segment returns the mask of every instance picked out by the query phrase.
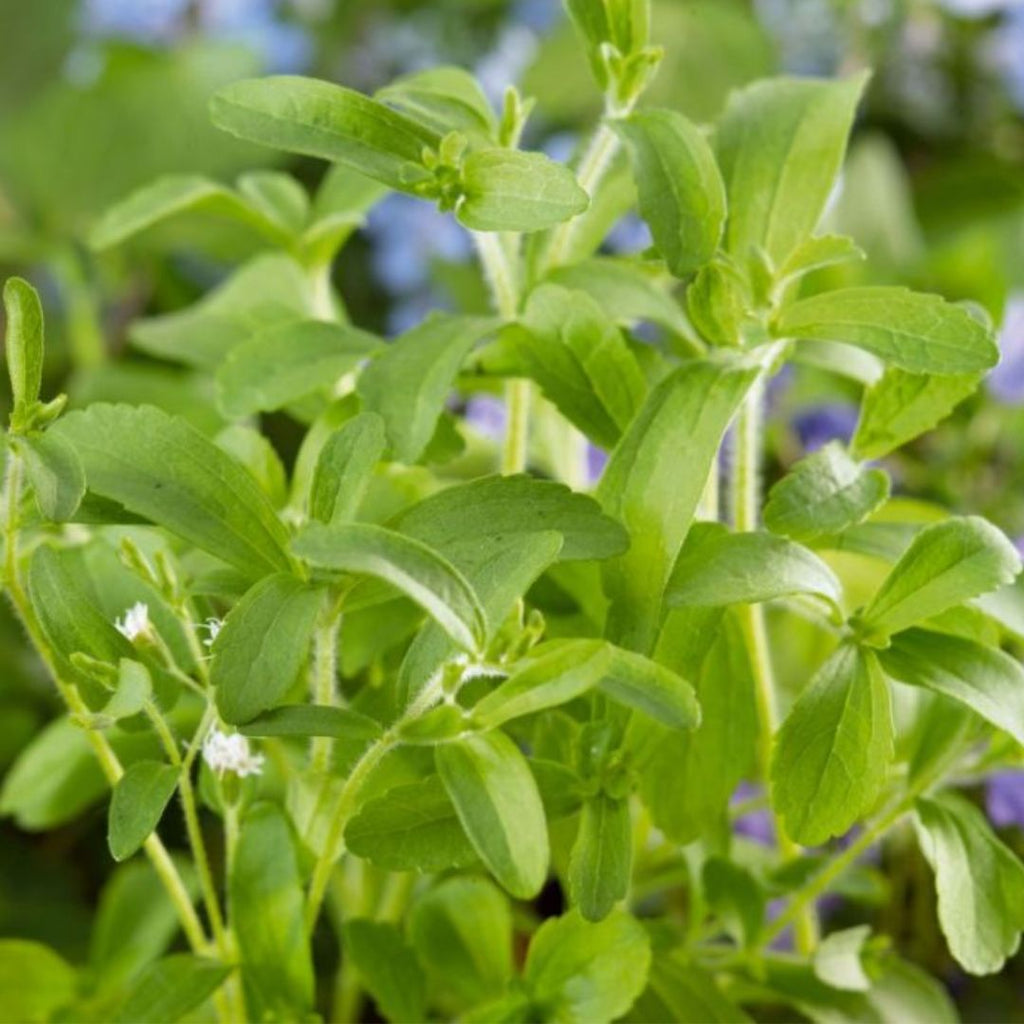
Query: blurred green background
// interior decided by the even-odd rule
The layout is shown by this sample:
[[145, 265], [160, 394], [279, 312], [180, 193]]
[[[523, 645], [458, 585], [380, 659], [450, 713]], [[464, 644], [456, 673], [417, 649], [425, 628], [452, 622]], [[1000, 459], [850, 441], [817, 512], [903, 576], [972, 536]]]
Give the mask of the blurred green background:
[[[209, 126], [205, 102], [216, 86], [239, 77], [276, 72], [313, 74], [372, 92], [397, 74], [450, 62], [473, 70], [494, 98], [512, 81], [538, 100], [525, 143], [567, 160], [599, 111], [599, 96], [556, 0], [5, 0], [0, 5], [0, 277], [23, 273], [42, 291], [48, 317], [48, 389], [68, 391], [73, 403], [101, 400], [147, 401], [184, 414], [209, 432], [219, 427], [204, 376], [132, 351], [127, 327], [136, 317], [180, 309], [202, 296], [252, 251], [252, 241], [187, 219], [98, 258], [86, 246], [87, 234], [106, 205], [162, 173], [194, 172], [229, 181], [244, 171], [283, 163], [279, 155], [240, 143]], [[856, 237], [870, 263], [828, 272], [852, 279], [899, 282], [975, 303], [999, 328], [1004, 360], [979, 392], [938, 429], [886, 462], [898, 494], [987, 515], [1016, 538], [1024, 531], [1024, 0], [654, 0], [655, 35], [668, 52], [648, 99], [707, 122], [719, 112], [731, 88], [773, 73], [843, 75], [867, 66], [875, 70], [841, 183], [828, 214], [832, 227]], [[46, 940], [73, 959], [85, 955], [96, 898], [110, 872], [101, 807], [78, 814], [94, 798], [56, 762], [38, 766], [52, 782], [33, 816], [0, 819], [0, 934]], [[486, 296], [463, 231], [425, 204], [396, 195], [376, 206], [334, 267], [334, 282], [356, 324], [388, 334], [404, 329], [434, 306], [481, 309]], [[946, 977], [968, 1020], [1024, 1020], [1024, 968], [1020, 959], [998, 979], [970, 980], [956, 974], [930, 919], [915, 853], [893, 873], [898, 899], [885, 924], [914, 958]], [[859, 386], [832, 374], [805, 368], [772, 386], [773, 469], [777, 473], [807, 450], [853, 431]], [[5, 609], [0, 612], [0, 774], [54, 714], [56, 702]], [[1020, 850], [1024, 822], [1024, 773], [1005, 773], [987, 787], [989, 815]], [[638, 218], [626, 217], [606, 243], [612, 253], [643, 250], [650, 239]], [[278, 416], [263, 425], [286, 462], [295, 451], [300, 425]], [[300, 160], [287, 168], [311, 187], [322, 178], [324, 166]]]

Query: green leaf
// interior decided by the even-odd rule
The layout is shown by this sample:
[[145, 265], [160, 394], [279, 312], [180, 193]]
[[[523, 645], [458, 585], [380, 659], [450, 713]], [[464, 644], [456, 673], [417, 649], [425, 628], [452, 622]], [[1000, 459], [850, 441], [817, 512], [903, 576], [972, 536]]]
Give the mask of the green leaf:
[[367, 412], [356, 416], [328, 437], [320, 451], [310, 488], [309, 513], [311, 519], [326, 524], [341, 524], [354, 520], [375, 467], [383, 455], [386, 443], [385, 426], [383, 419], [375, 413]]
[[269, 501], [251, 475], [185, 421], [149, 406], [136, 407], [98, 403], [62, 418], [51, 430], [72, 445], [82, 463], [90, 492], [122, 505], [127, 511], [146, 518], [239, 569], [250, 579], [292, 567], [285, 549], [289, 536]]
[[801, 594], [813, 595], [839, 609], [842, 599], [842, 586], [832, 570], [815, 554], [801, 545], [765, 532], [731, 533], [717, 524], [697, 524], [691, 529], [674, 568], [664, 597], [669, 606], [717, 606], [742, 603], [754, 603]]
[[830, 987], [846, 991], [866, 992], [871, 988], [872, 982], [865, 969], [862, 959], [863, 948], [871, 933], [870, 926], [862, 925], [831, 933], [823, 938], [814, 953], [813, 967], [816, 977]]
[[477, 231], [506, 231], [529, 232], [541, 230], [570, 219], [586, 210], [590, 199], [577, 182], [571, 170], [539, 153], [496, 148], [471, 152], [462, 164], [462, 194], [455, 208], [456, 217], [467, 228]]
[[118, 668], [118, 679], [114, 693], [102, 709], [103, 716], [115, 721], [124, 718], [128, 718], [142, 711], [153, 694], [152, 678], [146, 666], [140, 662], [129, 659], [121, 659]]
[[351, 820], [345, 830], [346, 845], [351, 853], [387, 870], [433, 872], [471, 865], [477, 861], [476, 853], [461, 825], [454, 806], [439, 776], [432, 775], [420, 781], [393, 787], [382, 795], [368, 800]]
[[442, 1004], [457, 1009], [471, 1007], [500, 995], [512, 974], [512, 920], [507, 898], [487, 879], [476, 877], [451, 877], [434, 886], [414, 904], [409, 921], [410, 934], [417, 956], [429, 975], [432, 990], [438, 991]]
[[897, 562], [860, 618], [866, 637], [882, 639], [1012, 581], [1021, 569], [1020, 555], [1002, 532], [981, 517], [954, 517], [921, 530]]
[[288, 822], [276, 806], [263, 802], [250, 807], [243, 818], [229, 882], [229, 891], [232, 920], [239, 949], [250, 1014], [255, 1019], [303, 1019], [314, 1007], [314, 971], [304, 920], [302, 879]]
[[12, 427], [19, 423], [38, 400], [41, 388], [44, 353], [44, 325], [43, 312], [38, 293], [26, 280], [13, 276], [5, 283], [3, 296], [7, 323], [5, 344], [7, 365], [14, 403]]
[[[644, 652], [652, 649], [661, 621], [664, 590], [689, 527], [728, 424], [758, 372], [757, 366], [748, 362], [718, 362], [694, 361], [683, 364], [655, 388], [611, 456], [597, 492], [607, 512], [624, 523], [632, 539], [628, 552], [604, 567], [605, 584], [612, 603], [609, 615], [609, 638], [624, 646]], [[679, 477], [679, 439], [686, 438], [687, 473]]]
[[715, 856], [705, 861], [702, 869], [701, 882], [709, 906], [741, 948], [754, 948], [764, 923], [766, 899], [764, 890], [748, 869], [722, 857]]
[[308, 222], [310, 213], [310, 200], [305, 188], [289, 174], [271, 170], [249, 172], [240, 176], [237, 183], [239, 193], [266, 218], [284, 231], [289, 238], [300, 233]]
[[959, 702], [1024, 744], [1024, 670], [1017, 661], [1001, 651], [968, 639], [912, 628], [894, 637], [891, 646], [879, 654], [882, 667], [891, 677], [907, 684], [925, 688]]
[[257, 207], [225, 186], [198, 175], [175, 174], [163, 176], [135, 191], [105, 211], [89, 234], [89, 244], [94, 250], [101, 251], [113, 247], [161, 222], [183, 213], [195, 212], [233, 220], [253, 229], [276, 244], [286, 244], [289, 240], [289, 233]]
[[866, 390], [861, 407], [860, 416], [851, 445], [852, 452], [860, 459], [881, 458], [935, 426], [950, 414], [957, 405], [976, 390], [981, 377], [980, 373], [940, 375], [912, 374], [896, 367], [889, 367], [878, 381]]
[[764, 511], [764, 523], [770, 531], [801, 541], [812, 540], [820, 536], [838, 534], [860, 522], [887, 500], [889, 493], [889, 478], [882, 470], [866, 469], [852, 459], [839, 442], [830, 442], [818, 451], [800, 460], [781, 481], [772, 487]]
[[632, 875], [632, 828], [628, 801], [600, 794], [584, 802], [580, 817], [579, 829], [571, 853], [568, 871], [569, 892], [572, 904], [587, 921], [601, 921], [611, 912], [616, 902], [626, 897]]
[[435, 313], [391, 343], [360, 375], [357, 390], [368, 410], [379, 414], [384, 418], [388, 439], [396, 459], [411, 464], [419, 459], [433, 435], [455, 378], [470, 350], [496, 326], [491, 319]]
[[215, 689], [218, 711], [225, 721], [234, 724], [248, 721], [277, 703], [288, 691], [306, 662], [323, 597], [321, 588], [312, 587], [289, 575], [274, 574], [252, 587], [228, 614], [212, 648], [211, 682]]
[[56, 433], [49, 431], [42, 434], [29, 435], [19, 439], [18, 446], [23, 456], [27, 477], [32, 487], [37, 506], [44, 519], [59, 523], [66, 522], [73, 518], [85, 494], [86, 482], [84, 470], [73, 447]]
[[499, 536], [506, 538], [556, 531], [562, 535], [563, 543], [558, 555], [560, 560], [604, 559], [622, 553], [628, 545], [628, 538], [619, 523], [604, 514], [595, 499], [573, 492], [563, 484], [522, 475], [485, 477], [444, 489], [424, 499], [398, 515], [389, 525], [445, 553], [455, 546]]
[[676, 283], [662, 269], [623, 258], [596, 257], [568, 265], [552, 268], [544, 280], [574, 291], [584, 291], [599, 304], [607, 317], [620, 324], [630, 326], [639, 321], [650, 321], [678, 335], [689, 336], [692, 330], [684, 313], [670, 293], [670, 285]]
[[129, 330], [132, 343], [146, 353], [163, 359], [213, 371], [235, 347], [248, 341], [255, 331], [316, 316], [316, 298], [308, 272], [292, 257], [282, 252], [259, 254], [243, 265], [195, 304], [182, 310], [133, 321]]
[[995, 974], [1016, 953], [1024, 926], [1024, 866], [1014, 853], [994, 835], [981, 812], [961, 797], [947, 792], [933, 799], [919, 799], [916, 805], [915, 827], [921, 849], [935, 872], [939, 922], [953, 957], [967, 972], [977, 975]]
[[994, 366], [998, 359], [998, 350], [990, 330], [962, 307], [951, 304], [940, 296], [912, 291], [901, 287], [869, 286], [847, 288], [819, 294], [784, 307], [775, 324], [776, 336], [810, 340], [840, 342], [862, 348], [880, 357], [888, 364], [913, 373], [962, 374], [984, 370]]
[[571, 292], [556, 285], [544, 284], [532, 291], [520, 322], [505, 327], [498, 340], [480, 355], [483, 370], [496, 375], [529, 377], [539, 384], [543, 393], [573, 425], [597, 444], [612, 448], [642, 405], [648, 387], [642, 369], [618, 328], [609, 321], [598, 304], [585, 293]]
[[295, 552], [318, 568], [374, 577], [396, 588], [418, 604], [464, 649], [475, 652], [482, 647], [487, 635], [486, 614], [472, 586], [452, 564], [428, 545], [385, 528], [368, 524], [338, 524], [330, 526], [311, 524], [301, 530], [292, 546]]
[[[90, 940], [89, 957], [90, 970], [99, 980], [99, 994], [123, 990], [127, 982], [164, 953], [181, 927], [177, 912], [159, 877], [147, 859], [136, 859], [119, 866], [112, 874], [102, 890]], [[194, 898], [197, 885], [188, 864], [176, 862], [188, 894]]]
[[457, 66], [438, 66], [396, 78], [376, 93], [376, 98], [443, 135], [453, 131], [460, 131], [478, 139], [494, 142], [498, 126], [493, 110], [476, 79], [468, 72]]
[[670, 1020], [695, 1024], [748, 1024], [752, 1019], [721, 992], [713, 977], [678, 954], [655, 956], [651, 967], [649, 987], [638, 1002], [636, 1009], [647, 1020]]
[[658, 828], [682, 845], [698, 837], [719, 835], [733, 790], [752, 768], [758, 728], [754, 676], [741, 623], [732, 609], [680, 608], [669, 612], [656, 651], [657, 660], [693, 681], [701, 709], [701, 723], [695, 731], [654, 730], [650, 749], [642, 759], [640, 782], [644, 802]]
[[959, 1024], [960, 1016], [944, 984], [917, 966], [890, 955], [886, 959], [884, 975], [874, 979], [868, 999], [883, 1020], [925, 1022], [929, 1024]]
[[813, 271], [850, 261], [866, 259], [866, 255], [852, 238], [842, 235], [824, 235], [809, 237], [792, 251], [779, 271], [778, 277], [780, 282], [792, 281]]
[[771, 764], [772, 802], [781, 817], [788, 835], [804, 845], [816, 845], [847, 831], [877, 801], [885, 782], [887, 770], [893, 756], [893, 724], [888, 685], [871, 654], [845, 643], [829, 658], [797, 700], [779, 732]]
[[114, 787], [110, 805], [108, 827], [108, 844], [114, 860], [122, 861], [137, 851], [155, 830], [178, 785], [180, 770], [175, 766], [153, 761], [142, 760], [130, 765]]
[[55, 1012], [72, 1003], [75, 997], [78, 982], [76, 970], [53, 950], [38, 942], [14, 938], [0, 939], [0, 1018], [25, 1024], [43, 1024], [53, 1019]]
[[586, 922], [577, 912], [546, 920], [536, 932], [531, 941], [524, 970], [524, 980], [535, 1004], [539, 1007], [545, 1020], [556, 1020], [573, 1024], [591, 1024], [595, 1021], [611, 1021], [626, 1013], [644, 988], [651, 959], [650, 942], [642, 926], [627, 912], [615, 911], [599, 923]]
[[232, 968], [206, 956], [201, 957], [190, 954], [175, 954], [164, 958], [149, 966], [136, 980], [112, 1018], [115, 1024], [132, 1024], [139, 1021], [177, 1021], [191, 1011], [199, 1007], [215, 992], [231, 973]]
[[280, 736], [326, 736], [336, 739], [367, 743], [379, 739], [382, 734], [382, 727], [371, 718], [348, 708], [320, 705], [297, 704], [279, 706], [264, 712], [240, 727], [239, 731], [244, 735], [257, 737]]
[[270, 147], [320, 158], [345, 165], [395, 189], [409, 191], [431, 176], [422, 163], [423, 148], [437, 149], [441, 139], [437, 132], [358, 92], [323, 81], [295, 76], [275, 76], [237, 81], [219, 90], [210, 101], [212, 123], [236, 136]]
[[416, 956], [395, 925], [389, 922], [354, 918], [345, 921], [343, 931], [343, 949], [358, 971], [360, 979], [386, 1020], [396, 1022], [413, 1022], [426, 1020], [426, 981]]
[[626, 141], [633, 164], [641, 215], [650, 227], [656, 245], [674, 275], [685, 278], [710, 260], [717, 248], [724, 228], [726, 213], [725, 188], [710, 144], [702, 131], [679, 112], [663, 109], [646, 109], [614, 123], [615, 129]]
[[727, 249], [744, 262], [754, 247], [761, 247], [776, 266], [780, 265], [815, 231], [840, 170], [853, 117], [868, 76], [861, 74], [842, 81], [788, 78], [765, 79], [732, 94], [718, 125], [716, 148], [728, 198]]
[[435, 748], [435, 760], [441, 778], [473, 847], [501, 885], [517, 898], [531, 899], [539, 892], [546, 879], [549, 859], [548, 837], [544, 813], [536, 783], [523, 756], [513, 742], [501, 732], [469, 735], [456, 742]]
[[349, 326], [314, 320], [307, 320], [271, 326], [256, 333], [251, 339], [233, 348], [217, 373], [218, 399], [221, 408], [228, 417], [245, 418], [258, 412], [276, 410], [314, 393], [330, 391], [344, 375], [354, 370], [361, 361], [382, 347], [379, 339], [365, 331]]
[[671, 729], [686, 730], [696, 728], [700, 720], [700, 711], [692, 686], [674, 672], [641, 655], [623, 648], [611, 647], [607, 672], [600, 683], [601, 690], [613, 700], [641, 712]]

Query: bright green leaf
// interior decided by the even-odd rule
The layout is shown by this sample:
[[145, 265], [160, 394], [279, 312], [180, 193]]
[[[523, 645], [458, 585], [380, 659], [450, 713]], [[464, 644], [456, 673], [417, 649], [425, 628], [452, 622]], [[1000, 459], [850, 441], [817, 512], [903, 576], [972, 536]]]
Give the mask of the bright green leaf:
[[78, 981], [75, 969], [53, 950], [38, 942], [14, 938], [0, 939], [0, 1018], [21, 1024], [43, 1024], [53, 1019], [55, 1012], [72, 1003], [75, 997]]
[[44, 355], [44, 323], [42, 306], [37, 291], [23, 278], [11, 277], [5, 283], [3, 296], [7, 322], [5, 347], [8, 370], [15, 410], [12, 425], [38, 401], [41, 387]]
[[376, 98], [443, 135], [453, 131], [460, 131], [479, 139], [493, 142], [497, 131], [497, 122], [491, 106], [476, 79], [468, 72], [457, 66], [440, 66], [397, 77], [376, 93]]
[[386, 442], [384, 422], [378, 414], [367, 412], [358, 415], [347, 422], [327, 439], [321, 449], [314, 472], [309, 494], [309, 514], [311, 519], [326, 524], [341, 524], [354, 519], [375, 467], [383, 455]]
[[626, 897], [631, 879], [632, 867], [632, 828], [628, 801], [600, 793], [584, 802], [580, 816], [579, 827], [570, 858], [568, 872], [569, 891], [572, 904], [587, 921], [601, 921], [610, 913], [616, 902]]
[[175, 1022], [191, 1011], [199, 1007], [215, 992], [231, 973], [231, 968], [214, 959], [187, 954], [176, 954], [166, 957], [149, 966], [134, 982], [112, 1019], [117, 1024], [133, 1024], [140, 1021], [162, 1021]]

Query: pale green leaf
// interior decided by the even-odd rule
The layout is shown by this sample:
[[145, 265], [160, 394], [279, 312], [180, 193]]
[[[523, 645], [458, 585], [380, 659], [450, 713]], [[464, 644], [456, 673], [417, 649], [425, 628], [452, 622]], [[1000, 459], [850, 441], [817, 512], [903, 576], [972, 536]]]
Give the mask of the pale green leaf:
[[772, 801], [790, 837], [805, 845], [816, 845], [847, 830], [878, 801], [893, 754], [893, 725], [888, 686], [872, 654], [845, 644], [824, 664], [794, 704], [777, 737], [771, 767]]
[[722, 235], [726, 213], [725, 190], [712, 148], [703, 132], [679, 112], [662, 109], [645, 109], [615, 123], [615, 128], [626, 141], [632, 158], [641, 214], [650, 227], [656, 245], [672, 272], [678, 277], [686, 277], [703, 265], [714, 255]]
[[871, 933], [870, 926], [862, 925], [833, 932], [823, 938], [814, 953], [813, 968], [818, 979], [831, 987], [846, 991], [866, 992], [872, 987], [872, 981], [866, 972], [862, 958], [863, 948]]
[[491, 106], [476, 79], [464, 69], [456, 66], [440, 66], [400, 76], [376, 92], [376, 98], [443, 135], [453, 131], [460, 131], [478, 139], [494, 142], [497, 131], [497, 122]]

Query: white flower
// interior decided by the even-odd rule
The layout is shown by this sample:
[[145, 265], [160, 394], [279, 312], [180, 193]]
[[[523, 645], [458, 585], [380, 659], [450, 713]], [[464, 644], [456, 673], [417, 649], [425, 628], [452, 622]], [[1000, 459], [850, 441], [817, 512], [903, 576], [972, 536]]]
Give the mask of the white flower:
[[223, 620], [218, 618], [209, 618], [199, 627], [207, 632], [207, 636], [202, 642], [204, 646], [208, 648], [212, 647], [220, 632], [223, 627]]
[[248, 739], [239, 733], [226, 734], [213, 727], [203, 742], [202, 753], [204, 759], [209, 767], [221, 775], [226, 771], [232, 772], [241, 777], [261, 774], [265, 758], [264, 755], [250, 752]]
[[148, 606], [142, 602], [137, 602], [127, 609], [123, 617], [115, 620], [115, 627], [127, 640], [134, 642], [139, 636], [148, 632], [150, 628]]

